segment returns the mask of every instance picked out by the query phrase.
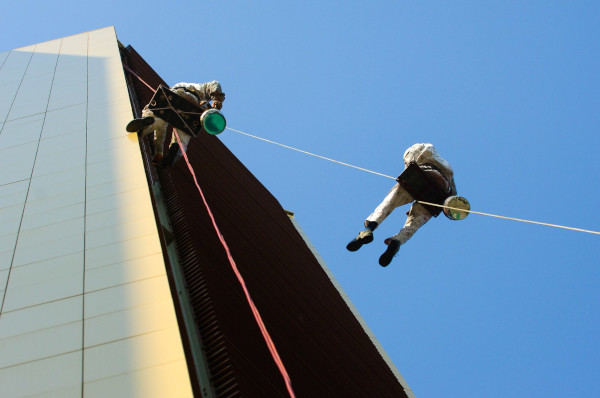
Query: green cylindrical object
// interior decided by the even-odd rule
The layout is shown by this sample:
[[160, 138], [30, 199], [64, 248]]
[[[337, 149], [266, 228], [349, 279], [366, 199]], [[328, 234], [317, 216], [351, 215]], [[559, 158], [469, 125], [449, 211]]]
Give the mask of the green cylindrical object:
[[458, 196], [449, 196], [445, 201], [443, 206], [448, 206], [443, 209], [444, 214], [451, 220], [462, 220], [468, 216], [470, 208], [470, 204], [466, 198]]
[[215, 135], [219, 134], [225, 130], [226, 124], [226, 120], [224, 116], [221, 112], [216, 109], [209, 109], [204, 112], [201, 116], [200, 120], [205, 131], [210, 134]]

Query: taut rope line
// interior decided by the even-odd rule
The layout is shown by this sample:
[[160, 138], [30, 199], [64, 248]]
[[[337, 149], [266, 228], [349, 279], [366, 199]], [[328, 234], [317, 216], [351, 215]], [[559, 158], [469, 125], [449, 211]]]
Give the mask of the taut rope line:
[[564, 229], [600, 235], [600, 232], [570, 227], [534, 221], [516, 218], [497, 215], [486, 213], [468, 210], [447, 206], [431, 203], [420, 201], [416, 201], [422, 204], [455, 210], [487, 216], [492, 217], [510, 220], [534, 224], [547, 226], [551, 227]]
[[[600, 235], [600, 232], [577, 228], [570, 227], [554, 224], [540, 222], [492, 214], [457, 208], [431, 203], [421, 201], [417, 201], [418, 203], [455, 210], [487, 216], [515, 221], [540, 225], [570, 230], [587, 233]], [[357, 169], [388, 178], [396, 180], [396, 178], [391, 176], [342, 162], [306, 151], [263, 138], [227, 127], [226, 129], [260, 140], [280, 146], [285, 148], [290, 149], [319, 158], [349, 167]]]
[[396, 178], [391, 176], [380, 173], [353, 165], [322, 156], [306, 151], [296, 148], [275, 142], [270, 140], [259, 137], [237, 130], [227, 127], [227, 129], [250, 137], [271, 143], [285, 148], [290, 149], [306, 154], [339, 164], [349, 167], [364, 171], [381, 176], [395, 180]]

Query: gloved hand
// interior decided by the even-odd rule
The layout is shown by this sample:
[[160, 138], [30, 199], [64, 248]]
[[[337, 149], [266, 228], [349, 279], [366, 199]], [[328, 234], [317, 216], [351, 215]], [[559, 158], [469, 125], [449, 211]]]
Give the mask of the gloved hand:
[[212, 107], [219, 110], [222, 108], [224, 100], [225, 100], [225, 94], [219, 91], [220, 92], [215, 92], [211, 93], [211, 99], [213, 104]]

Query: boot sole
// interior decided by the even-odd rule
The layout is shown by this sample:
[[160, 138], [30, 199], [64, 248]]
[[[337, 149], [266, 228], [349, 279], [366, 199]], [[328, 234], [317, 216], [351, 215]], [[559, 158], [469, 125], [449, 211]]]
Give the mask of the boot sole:
[[373, 237], [371, 235], [369, 240], [369, 238], [360, 239], [356, 239], [352, 241], [346, 246], [347, 250], [354, 252], [355, 251], [359, 250], [362, 246], [362, 245], [370, 243], [373, 241]]
[[126, 127], [126, 131], [129, 132], [135, 132], [139, 131], [148, 126], [154, 123], [154, 118], [150, 116], [139, 119], [135, 119], [128, 123]]
[[379, 264], [383, 267], [385, 267], [389, 265], [394, 257], [398, 252], [400, 247], [400, 243], [396, 240], [392, 240], [389, 244], [388, 247], [384, 253], [380, 256], [379, 260]]

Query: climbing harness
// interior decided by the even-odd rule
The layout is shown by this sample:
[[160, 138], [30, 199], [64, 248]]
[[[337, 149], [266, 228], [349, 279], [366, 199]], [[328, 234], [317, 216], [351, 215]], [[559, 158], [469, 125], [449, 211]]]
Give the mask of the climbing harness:
[[167, 87], [160, 85], [153, 96], [148, 105], [148, 109], [152, 111], [154, 115], [164, 120], [180, 130], [186, 130], [191, 136], [197, 136], [203, 129], [210, 134], [215, 135], [221, 133], [225, 128], [226, 124], [226, 120], [223, 114], [216, 109], [206, 109], [200, 106], [194, 104], [182, 97], [176, 92], [171, 90]]
[[[410, 163], [396, 180], [415, 200], [431, 202], [439, 204], [443, 204], [446, 199], [451, 195], [442, 188], [441, 185], [432, 180], [428, 173], [415, 163]], [[424, 205], [425, 209], [436, 218], [442, 212], [442, 208]]]

